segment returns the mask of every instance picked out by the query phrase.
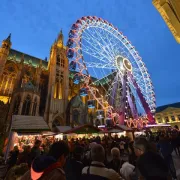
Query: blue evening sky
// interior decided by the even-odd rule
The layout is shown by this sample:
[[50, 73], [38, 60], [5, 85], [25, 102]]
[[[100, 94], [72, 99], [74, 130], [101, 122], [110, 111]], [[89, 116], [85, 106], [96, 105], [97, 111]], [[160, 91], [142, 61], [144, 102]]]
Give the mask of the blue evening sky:
[[180, 83], [179, 79], [180, 75], [180, 45], [177, 44], [171, 33], [159, 14], [152, 4], [152, 0], [73, 0], [1, 0], [0, 7], [0, 43], [10, 33], [12, 33], [12, 48], [20, 51], [43, 59], [47, 56], [49, 56], [49, 51], [51, 46], [58, 34], [61, 28], [62, 28], [65, 38], [65, 43], [67, 40], [67, 35], [72, 24], [79, 18], [83, 16], [93, 15], [104, 18], [111, 23], [124, 33], [136, 48], [142, 57], [151, 76], [155, 90], [157, 102], [157, 106], [180, 101]]

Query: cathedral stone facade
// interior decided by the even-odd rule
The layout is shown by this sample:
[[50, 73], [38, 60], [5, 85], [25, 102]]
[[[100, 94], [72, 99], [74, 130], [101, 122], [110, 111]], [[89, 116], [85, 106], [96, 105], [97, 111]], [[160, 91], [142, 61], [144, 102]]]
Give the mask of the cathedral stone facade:
[[86, 97], [79, 97], [79, 91], [80, 85], [74, 84], [72, 78], [74, 73], [69, 71], [68, 64], [68, 60], [66, 56], [66, 48], [63, 43], [63, 35], [61, 31], [54, 43], [51, 47], [49, 59], [43, 60], [18, 51], [11, 48], [12, 44], [10, 34], [2, 43], [0, 50], [0, 105], [3, 110], [0, 116], [1, 129], [7, 127], [11, 121], [12, 115], [23, 115], [23, 117], [34, 116], [42, 116], [51, 129], [56, 126], [70, 125], [72, 126], [90, 122], [93, 118], [93, 112], [87, 108], [87, 101]]

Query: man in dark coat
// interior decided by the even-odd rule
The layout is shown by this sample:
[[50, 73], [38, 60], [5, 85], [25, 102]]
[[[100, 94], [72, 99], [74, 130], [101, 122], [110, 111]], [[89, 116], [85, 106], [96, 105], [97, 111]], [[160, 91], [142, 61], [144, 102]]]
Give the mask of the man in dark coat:
[[80, 180], [83, 167], [84, 167], [82, 162], [80, 161], [82, 161], [83, 149], [81, 146], [76, 146], [74, 149], [73, 153], [73, 157], [69, 157], [69, 159], [67, 159], [65, 167], [66, 179], [67, 180]]
[[141, 137], [142, 138], [136, 138], [134, 144], [134, 149], [135, 153], [138, 158], [137, 161], [137, 172], [139, 172], [138, 176], [145, 178], [147, 180], [167, 180], [169, 176], [169, 172], [168, 168], [165, 163], [163, 159], [158, 153], [154, 152], [150, 149], [150, 146], [146, 139]]
[[31, 170], [26, 173], [22, 178], [21, 180], [62, 180], [66, 180], [65, 174], [63, 170], [66, 160], [66, 158], [69, 152], [69, 148], [67, 144], [63, 141], [58, 141], [60, 142], [55, 142], [51, 147], [48, 155], [46, 156], [39, 156], [34, 159], [32, 164], [31, 166]]

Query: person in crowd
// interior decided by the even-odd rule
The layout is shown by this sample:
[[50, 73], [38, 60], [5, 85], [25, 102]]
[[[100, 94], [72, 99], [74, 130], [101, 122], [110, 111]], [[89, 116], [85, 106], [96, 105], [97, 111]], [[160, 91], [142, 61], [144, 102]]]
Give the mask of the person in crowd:
[[173, 133], [171, 136], [171, 143], [172, 147], [178, 157], [179, 154], [178, 149], [178, 147], [177, 134]]
[[124, 164], [124, 161], [120, 159], [120, 152], [118, 148], [112, 148], [111, 152], [112, 158], [112, 159], [108, 164], [108, 168], [115, 170], [118, 174], [120, 170], [120, 167], [121, 169], [123, 162]]
[[122, 178], [112, 169], [107, 169], [104, 164], [105, 156], [105, 152], [103, 147], [101, 146], [103, 145], [95, 144], [91, 149], [91, 157], [92, 161], [90, 166], [83, 168], [82, 173], [82, 175], [81, 180], [115, 180], [119, 180]]
[[121, 141], [119, 145], [121, 155], [122, 154], [124, 153], [124, 148], [125, 142], [123, 141]]
[[24, 174], [25, 173], [27, 172], [29, 168], [28, 169], [28, 164], [26, 163], [21, 163], [23, 164], [13, 166], [7, 173], [5, 179], [6, 180], [21, 180], [21, 179]]
[[17, 161], [17, 163], [15, 164], [20, 165], [22, 163], [27, 163], [29, 166], [30, 168], [30, 157], [31, 147], [28, 145], [23, 147], [24, 151], [20, 153], [19, 153]]
[[138, 179], [136, 177], [135, 171], [134, 173], [135, 168], [136, 167], [128, 162], [125, 162], [122, 166], [121, 170], [120, 168], [120, 173], [122, 177], [126, 180], [133, 180], [133, 176], [136, 178], [134, 179]]
[[32, 147], [30, 155], [31, 161], [30, 163], [32, 163], [32, 162], [35, 158], [41, 154], [40, 145], [41, 147], [41, 141], [40, 140], [36, 140], [33, 147]]
[[91, 150], [96, 144], [96, 142], [93, 142], [89, 144], [89, 148], [85, 154], [84, 158], [83, 163], [85, 166], [89, 166], [91, 163]]
[[171, 174], [174, 179], [178, 178], [176, 176], [176, 171], [172, 157], [173, 148], [171, 144], [169, 139], [164, 136], [166, 135], [162, 134], [161, 133], [160, 139], [157, 146], [158, 148], [158, 149], [162, 155], [166, 164], [169, 168]]
[[16, 164], [19, 152], [18, 146], [14, 146], [13, 152], [12, 150], [10, 153], [10, 157], [8, 161], [8, 170]]
[[140, 178], [144, 178], [147, 180], [167, 180], [169, 177], [169, 172], [168, 168], [165, 163], [162, 157], [157, 153], [153, 152], [150, 148], [148, 141], [144, 138], [136, 138], [134, 142], [134, 149], [135, 153], [138, 158], [137, 163], [137, 170], [141, 173], [137, 175]]
[[69, 153], [69, 148], [67, 144], [63, 141], [60, 141], [53, 143], [52, 146], [51, 145], [48, 155], [42, 155], [35, 158], [31, 166], [31, 170], [29, 171], [23, 176], [21, 180], [38, 180], [36, 179], [45, 180], [66, 180], [65, 174], [63, 170], [63, 168], [66, 162], [66, 159]]
[[73, 153], [72, 151], [72, 157], [69, 157], [69, 159], [67, 159], [65, 167], [66, 179], [67, 180], [80, 180], [83, 167], [84, 167], [82, 162], [82, 158], [83, 152], [84, 151], [83, 147], [79, 146], [77, 146], [74, 149]]
[[136, 158], [135, 152], [133, 146], [133, 141], [129, 143], [129, 163], [135, 166], [136, 165], [136, 161], [137, 157]]

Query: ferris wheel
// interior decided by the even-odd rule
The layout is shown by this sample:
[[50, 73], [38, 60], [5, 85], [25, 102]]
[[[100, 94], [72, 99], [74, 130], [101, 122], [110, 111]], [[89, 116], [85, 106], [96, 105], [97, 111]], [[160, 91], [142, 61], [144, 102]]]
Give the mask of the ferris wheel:
[[100, 120], [101, 116], [105, 116], [107, 120], [111, 120], [115, 123], [123, 124], [125, 120], [128, 126], [134, 125], [136, 127], [139, 125], [143, 126], [143, 123], [154, 123], [154, 118], [153, 114], [155, 113], [156, 103], [154, 90], [150, 76], [144, 63], [135, 48], [127, 38], [120, 31], [107, 21], [97, 17], [87, 16], [78, 20], [72, 25], [67, 43], [67, 56], [70, 62], [69, 66], [71, 71], [74, 71], [74, 83], [77, 84], [81, 83], [80, 96], [85, 96], [90, 94], [90, 98], [88, 102], [88, 108], [94, 108], [96, 103], [98, 104], [97, 116]]

